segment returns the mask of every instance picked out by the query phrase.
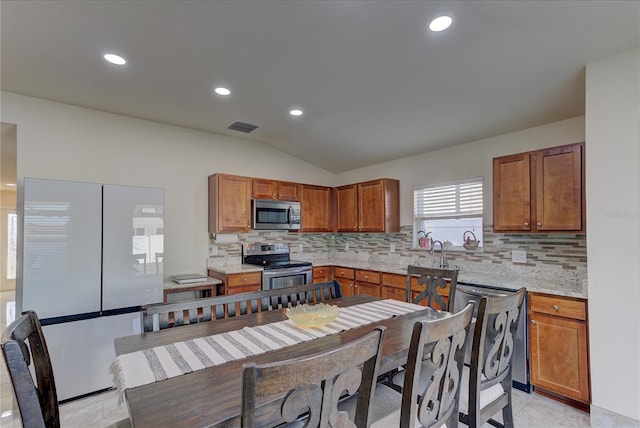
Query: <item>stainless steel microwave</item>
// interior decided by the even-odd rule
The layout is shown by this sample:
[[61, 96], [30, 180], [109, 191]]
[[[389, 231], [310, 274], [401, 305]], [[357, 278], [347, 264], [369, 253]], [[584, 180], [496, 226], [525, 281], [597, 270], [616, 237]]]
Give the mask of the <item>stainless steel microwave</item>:
[[260, 230], [296, 230], [300, 229], [300, 202], [294, 202], [258, 199], [252, 200], [252, 215], [253, 229]]

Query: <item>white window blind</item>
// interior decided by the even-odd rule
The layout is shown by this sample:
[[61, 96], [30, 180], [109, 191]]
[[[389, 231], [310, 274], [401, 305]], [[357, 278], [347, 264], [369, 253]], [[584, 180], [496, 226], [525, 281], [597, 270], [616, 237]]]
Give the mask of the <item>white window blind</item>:
[[414, 188], [414, 217], [416, 220], [427, 219], [462, 218], [481, 217], [483, 213], [483, 177], [474, 177], [476, 178], [467, 179], [436, 186], [430, 186]]

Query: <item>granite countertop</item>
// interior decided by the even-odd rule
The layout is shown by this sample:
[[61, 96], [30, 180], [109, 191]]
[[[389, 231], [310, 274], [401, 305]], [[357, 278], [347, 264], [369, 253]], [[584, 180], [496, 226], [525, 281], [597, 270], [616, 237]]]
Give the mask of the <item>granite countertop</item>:
[[264, 271], [262, 267], [253, 265], [237, 263], [229, 263], [216, 265], [216, 264], [209, 263], [207, 267], [210, 270], [215, 271], [221, 273], [225, 275], [243, 273], [260, 272]]
[[[458, 282], [514, 289], [526, 287], [529, 292], [537, 292], [570, 297], [587, 298], [587, 286], [586, 273], [582, 275], [573, 271], [565, 271], [561, 269], [543, 269], [506, 267], [483, 263], [470, 263], [456, 266], [459, 270]], [[332, 257], [319, 253], [306, 253], [304, 254], [291, 254], [292, 259], [308, 261], [312, 263], [314, 267], [321, 266], [341, 266], [351, 268], [377, 271], [395, 274], [406, 275], [408, 265], [418, 265], [426, 267], [435, 267], [438, 262], [438, 257], [425, 258], [387, 256], [385, 260], [360, 253], [337, 253]], [[261, 271], [261, 267], [240, 264], [240, 259], [210, 258], [208, 264], [208, 268], [225, 274]]]
[[181, 284], [173, 281], [169, 279], [163, 281], [163, 288], [166, 290], [178, 290], [184, 288], [221, 284], [223, 282], [217, 278], [208, 277], [205, 281], [186, 283]]
[[[569, 280], [562, 278], [543, 278], [531, 276], [513, 275], [507, 275], [496, 273], [472, 271], [468, 266], [459, 266], [458, 282], [480, 285], [517, 289], [525, 286], [529, 292], [536, 292], [578, 298], [587, 298], [587, 291], [586, 280]], [[403, 275], [407, 275], [407, 267], [410, 263], [403, 264], [384, 262], [374, 262], [365, 260], [338, 258], [333, 260], [326, 258], [317, 258], [311, 260], [314, 266], [334, 265], [357, 269], [363, 269], [383, 272]]]

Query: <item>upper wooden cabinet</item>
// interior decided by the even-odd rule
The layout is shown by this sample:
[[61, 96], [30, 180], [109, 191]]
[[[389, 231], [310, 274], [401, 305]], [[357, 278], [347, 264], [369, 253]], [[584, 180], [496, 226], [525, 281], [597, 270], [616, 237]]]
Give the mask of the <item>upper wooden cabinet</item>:
[[502, 157], [493, 159], [493, 203], [494, 231], [509, 232], [517, 231], [534, 232], [575, 231], [579, 232], [584, 231], [585, 222], [584, 155], [584, 143], [568, 145]]
[[358, 231], [358, 207], [357, 203], [358, 199], [357, 194], [358, 193], [357, 184], [350, 184], [352, 185], [341, 186], [336, 188], [337, 232], [353, 232]]
[[336, 187], [337, 232], [399, 232], [399, 180], [391, 179], [379, 179], [366, 182]]
[[272, 180], [267, 179], [253, 178], [252, 181], [252, 197], [256, 199], [272, 199], [276, 200], [299, 201], [299, 191], [300, 185], [297, 183]]
[[334, 228], [333, 217], [333, 189], [329, 187], [302, 184], [300, 187], [301, 227], [301, 232], [332, 232]]
[[251, 178], [224, 174], [214, 174], [209, 177], [209, 233], [232, 232], [248, 232], [251, 227], [251, 206], [252, 184]]

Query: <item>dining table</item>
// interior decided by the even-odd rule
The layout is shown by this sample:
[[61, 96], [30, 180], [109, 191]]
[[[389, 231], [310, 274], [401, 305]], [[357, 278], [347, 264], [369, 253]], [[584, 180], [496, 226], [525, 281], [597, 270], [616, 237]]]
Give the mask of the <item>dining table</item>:
[[[269, 363], [296, 358], [319, 352], [324, 352], [370, 332], [375, 326], [385, 326], [385, 331], [378, 374], [390, 372], [406, 363], [408, 349], [414, 323], [419, 320], [434, 320], [448, 317], [450, 313], [426, 307], [424, 309], [386, 319], [280, 349], [236, 360], [160, 381], [124, 390], [124, 399], [128, 408], [131, 422], [133, 427], [235, 427], [240, 426], [240, 416], [242, 396], [242, 368], [244, 363], [253, 362], [257, 364]], [[116, 356], [184, 341], [237, 330], [247, 327], [260, 326], [286, 320], [285, 309], [254, 313], [227, 319], [217, 320], [118, 338], [114, 340]], [[284, 395], [257, 400], [256, 422], [267, 425], [274, 422], [273, 417]], [[382, 300], [379, 296], [357, 295], [331, 300], [332, 304], [344, 307]]]

